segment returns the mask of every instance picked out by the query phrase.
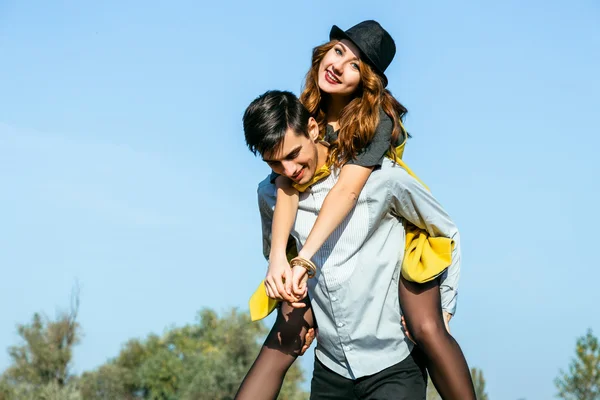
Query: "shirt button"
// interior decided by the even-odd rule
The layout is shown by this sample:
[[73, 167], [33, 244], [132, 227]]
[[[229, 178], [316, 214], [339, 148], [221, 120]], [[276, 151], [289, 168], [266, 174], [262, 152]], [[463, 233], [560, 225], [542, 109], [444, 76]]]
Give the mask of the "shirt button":
[[343, 346], [343, 350], [345, 351], [349, 351], [350, 349], [350, 347], [348, 346]]
[[337, 297], [333, 296], [332, 296], [331, 300], [333, 301], [337, 301]]
[[338, 327], [343, 327], [344, 325], [344, 323], [340, 322], [338, 323], [337, 324]]

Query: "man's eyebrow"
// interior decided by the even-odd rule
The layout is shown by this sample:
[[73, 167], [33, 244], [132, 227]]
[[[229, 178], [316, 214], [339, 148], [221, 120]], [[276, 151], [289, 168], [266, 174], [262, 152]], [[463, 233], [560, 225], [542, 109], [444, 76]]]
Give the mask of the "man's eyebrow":
[[287, 159], [290, 155], [301, 150], [302, 145], [299, 145], [294, 148], [287, 154], [285, 156], [278, 159], [277, 160], [273, 159], [265, 158], [263, 155], [263, 161], [266, 162], [275, 162], [279, 161], [283, 159]]

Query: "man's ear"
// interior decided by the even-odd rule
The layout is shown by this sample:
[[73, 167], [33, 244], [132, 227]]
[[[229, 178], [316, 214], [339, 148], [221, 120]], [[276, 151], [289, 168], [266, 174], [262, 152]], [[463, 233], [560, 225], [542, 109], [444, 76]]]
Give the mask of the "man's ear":
[[313, 141], [317, 142], [319, 137], [319, 127], [317, 121], [312, 117], [310, 117], [308, 123], [308, 130], [309, 138]]

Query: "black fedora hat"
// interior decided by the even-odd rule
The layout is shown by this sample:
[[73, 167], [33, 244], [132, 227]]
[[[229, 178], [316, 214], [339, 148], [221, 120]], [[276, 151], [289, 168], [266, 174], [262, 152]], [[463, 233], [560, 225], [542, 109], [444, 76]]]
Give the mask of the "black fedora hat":
[[387, 78], [384, 73], [386, 69], [394, 58], [396, 51], [395, 43], [391, 35], [377, 22], [372, 20], [368, 20], [359, 23], [345, 31], [335, 25], [331, 28], [330, 35], [330, 40], [341, 40], [346, 39], [352, 42], [361, 52], [361, 59], [369, 63], [382, 78], [384, 87], [386, 87], [388, 82]]

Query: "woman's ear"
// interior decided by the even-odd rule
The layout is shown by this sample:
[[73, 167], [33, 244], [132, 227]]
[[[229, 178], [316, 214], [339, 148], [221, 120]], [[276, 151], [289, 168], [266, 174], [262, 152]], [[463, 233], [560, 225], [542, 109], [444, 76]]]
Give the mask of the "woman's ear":
[[319, 139], [319, 128], [318, 124], [314, 118], [310, 116], [308, 123], [308, 131], [309, 137], [312, 141], [317, 142]]

